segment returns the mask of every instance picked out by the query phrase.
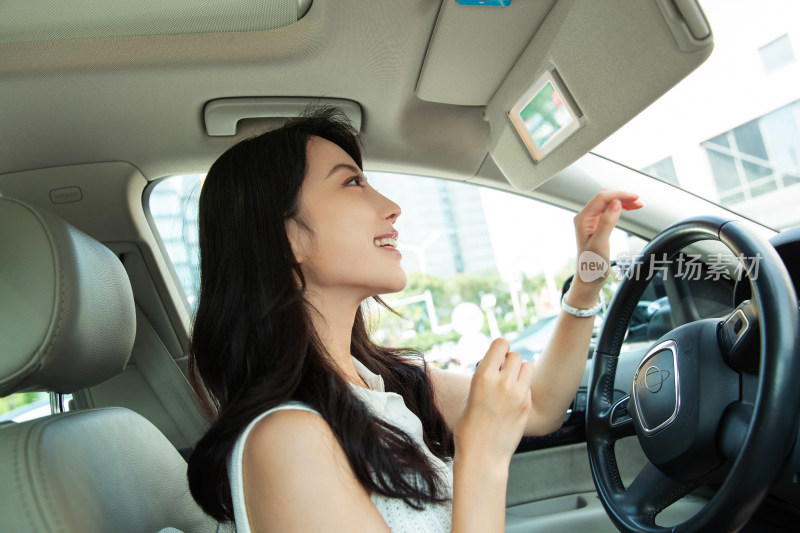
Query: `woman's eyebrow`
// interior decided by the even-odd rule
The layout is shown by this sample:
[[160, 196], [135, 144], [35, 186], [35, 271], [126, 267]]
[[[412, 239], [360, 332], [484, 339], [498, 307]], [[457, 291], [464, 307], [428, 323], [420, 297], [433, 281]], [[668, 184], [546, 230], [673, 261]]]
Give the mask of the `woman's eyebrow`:
[[358, 168], [348, 163], [340, 163], [332, 167], [325, 179], [329, 178], [333, 174], [338, 170], [342, 168], [347, 169], [359, 175], [361, 174], [361, 170]]

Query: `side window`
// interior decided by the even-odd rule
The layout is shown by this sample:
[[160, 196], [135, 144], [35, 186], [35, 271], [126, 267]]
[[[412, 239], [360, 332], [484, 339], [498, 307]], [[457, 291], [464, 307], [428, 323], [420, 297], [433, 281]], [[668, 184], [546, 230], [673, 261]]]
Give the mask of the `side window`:
[[[402, 262], [408, 277], [408, 286], [401, 293], [384, 295], [383, 299], [399, 316], [380, 308], [372, 308], [375, 341], [386, 345], [415, 347], [425, 352], [428, 360], [441, 367], [470, 372], [485, 353], [492, 338], [503, 336], [509, 340], [512, 348], [529, 361], [535, 360], [545, 347], [554, 328], [564, 282], [576, 271], [576, 251], [572, 212], [518, 195], [459, 182], [396, 174], [368, 173], [369, 182], [380, 192], [400, 205], [403, 213], [395, 225], [400, 235], [398, 245], [404, 256]], [[612, 256], [638, 254], [645, 242], [616, 229], [612, 237]], [[603, 290], [603, 300], [608, 304], [619, 281], [610, 276]], [[596, 318], [595, 335], [599, 333], [603, 313]]]
[[[398, 246], [403, 255], [402, 263], [409, 280], [403, 292], [381, 296], [396, 314], [375, 304], [367, 307], [374, 341], [390, 346], [415, 348], [423, 351], [431, 364], [470, 373], [494, 337], [504, 336], [526, 360], [535, 360], [544, 348], [555, 326], [563, 284], [576, 270], [576, 253], [572, 212], [522, 196], [455, 181], [391, 173], [366, 172], [369, 182], [374, 188], [401, 206], [402, 213], [395, 226], [400, 235]], [[158, 181], [149, 192], [149, 213], [191, 308], [195, 304], [199, 276], [199, 258], [197, 236], [197, 203], [203, 175], [180, 175]], [[639, 253], [645, 242], [617, 229], [612, 235], [612, 258]], [[641, 325], [647, 325], [648, 314], [663, 295], [657, 290], [643, 303]], [[620, 281], [610, 275], [601, 297], [607, 306]], [[647, 328], [629, 334], [627, 342], [634, 343]], [[595, 336], [600, 332], [602, 313], [595, 320]]]
[[42, 392], [28, 392], [12, 394], [6, 397], [0, 398], [0, 422], [10, 421], [17, 422], [23, 422], [51, 414], [50, 402], [48, 393]]
[[199, 194], [205, 174], [190, 174], [174, 176], [157, 181], [149, 191], [147, 203], [149, 216], [155, 226], [163, 248], [171, 261], [173, 268], [186, 297], [186, 302], [193, 310], [199, 287], [199, 253], [197, 221]]

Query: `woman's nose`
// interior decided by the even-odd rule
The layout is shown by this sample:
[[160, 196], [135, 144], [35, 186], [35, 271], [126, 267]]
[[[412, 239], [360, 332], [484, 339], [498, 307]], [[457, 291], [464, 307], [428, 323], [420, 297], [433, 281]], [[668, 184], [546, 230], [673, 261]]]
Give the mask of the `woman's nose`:
[[401, 210], [400, 206], [388, 198], [382, 195], [380, 195], [386, 204], [384, 208], [384, 218], [391, 221], [392, 224], [394, 224], [400, 215], [402, 210]]

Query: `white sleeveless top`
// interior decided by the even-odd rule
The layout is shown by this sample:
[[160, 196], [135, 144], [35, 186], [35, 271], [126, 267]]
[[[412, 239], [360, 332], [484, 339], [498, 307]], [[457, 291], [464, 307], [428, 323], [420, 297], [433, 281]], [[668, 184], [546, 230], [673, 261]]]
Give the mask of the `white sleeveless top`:
[[[448, 481], [449, 487], [448, 496], [452, 497], [452, 462], [444, 462], [433, 455], [424, 443], [422, 424], [415, 414], [407, 408], [403, 399], [399, 394], [385, 391], [382, 376], [373, 373], [354, 357], [353, 362], [357, 371], [370, 388], [369, 390], [351, 384], [351, 389], [372, 411], [375, 415], [403, 430], [415, 440]], [[436, 533], [451, 532], [452, 503], [429, 504], [419, 512], [400, 499], [395, 499], [372, 493], [370, 498], [393, 533]], [[320, 414], [302, 402], [290, 401], [268, 410], [257, 417], [246, 427], [235, 444], [229, 460], [229, 477], [237, 533], [251, 533], [247, 516], [244, 497], [242, 465], [245, 442], [252, 428], [263, 418], [273, 412], [286, 409], [298, 409]]]

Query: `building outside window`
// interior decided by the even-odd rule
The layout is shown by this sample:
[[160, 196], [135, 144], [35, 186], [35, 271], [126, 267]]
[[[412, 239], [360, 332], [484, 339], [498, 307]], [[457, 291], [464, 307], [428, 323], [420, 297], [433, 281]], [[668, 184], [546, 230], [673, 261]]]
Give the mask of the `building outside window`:
[[759, 51], [764, 68], [766, 72], [772, 72], [794, 61], [795, 59], [790, 40], [788, 35], [786, 34], [780, 37], [760, 48]]
[[756, 4], [742, 0], [702, 0], [702, 6], [714, 33], [714, 49], [706, 61], [672, 89], [595, 148], [594, 153], [682, 188], [777, 230], [800, 225], [799, 199], [800, 155], [800, 69], [798, 41], [800, 34], [800, 2], [793, 0], [761, 0]]
[[721, 204], [737, 204], [776, 190], [800, 184], [800, 101], [796, 101], [701, 143], [707, 154]]
[[677, 175], [672, 157], [668, 157], [640, 170], [647, 174], [668, 183], [675, 185], [679, 184]]

